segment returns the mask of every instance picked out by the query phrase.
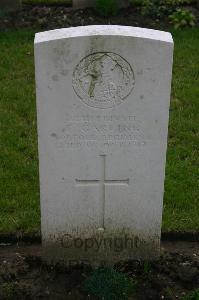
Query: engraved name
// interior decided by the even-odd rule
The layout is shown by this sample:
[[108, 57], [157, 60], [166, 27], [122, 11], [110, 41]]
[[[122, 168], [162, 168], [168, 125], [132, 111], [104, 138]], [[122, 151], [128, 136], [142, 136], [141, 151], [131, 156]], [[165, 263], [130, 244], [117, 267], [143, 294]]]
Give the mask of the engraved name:
[[75, 148], [86, 147], [90, 148], [103, 147], [120, 147], [139, 146], [143, 146], [146, 144], [146, 140], [144, 134], [142, 123], [136, 116], [130, 115], [93, 115], [87, 114], [89, 115], [67, 115], [63, 125], [62, 129], [55, 133], [51, 134], [52, 137], [56, 137], [57, 142], [59, 143], [60, 147]]

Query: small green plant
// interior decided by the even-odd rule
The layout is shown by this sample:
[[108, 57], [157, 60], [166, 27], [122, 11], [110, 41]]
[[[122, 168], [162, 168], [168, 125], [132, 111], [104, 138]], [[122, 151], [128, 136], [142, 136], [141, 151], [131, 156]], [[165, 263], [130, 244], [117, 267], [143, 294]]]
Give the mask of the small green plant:
[[8, 300], [10, 299], [14, 299], [15, 293], [15, 284], [13, 283], [3, 283], [1, 286], [1, 291], [2, 291], [1, 293], [3, 298]]
[[199, 288], [193, 291], [182, 299], [185, 300], [199, 300]]
[[118, 0], [97, 0], [96, 7], [99, 14], [105, 17], [111, 16], [112, 15], [116, 15], [118, 11], [119, 6], [118, 5]]
[[111, 268], [106, 267], [102, 267], [94, 271], [92, 275], [88, 278], [84, 284], [84, 290], [88, 293], [95, 296], [99, 297], [99, 299], [110, 300], [123, 300], [128, 299], [128, 296], [132, 293], [133, 293], [135, 286], [135, 282], [131, 280], [131, 279]]
[[175, 294], [171, 288], [169, 287], [165, 287], [167, 288], [163, 289], [163, 292], [165, 299], [173, 299], [171, 300], [176, 299]]
[[170, 23], [174, 26], [174, 28], [190, 27], [194, 27], [195, 25], [195, 17], [189, 10], [183, 9], [177, 9], [176, 12], [175, 12], [169, 16]]
[[151, 270], [151, 266], [149, 262], [145, 261], [144, 263], [143, 270], [143, 276], [147, 278], [148, 277], [150, 276]]

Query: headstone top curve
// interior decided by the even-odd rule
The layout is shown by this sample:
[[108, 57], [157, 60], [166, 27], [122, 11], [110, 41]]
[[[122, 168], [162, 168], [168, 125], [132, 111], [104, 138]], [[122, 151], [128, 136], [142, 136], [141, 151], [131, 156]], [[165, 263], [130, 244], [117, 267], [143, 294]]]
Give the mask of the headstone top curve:
[[35, 44], [57, 40], [62, 39], [91, 36], [120, 36], [140, 38], [147, 39], [156, 40], [164, 42], [173, 44], [172, 35], [168, 32], [149, 29], [137, 27], [126, 26], [112, 25], [91, 25], [89, 26], [83, 26], [66, 28], [58, 29], [42, 32], [36, 33], [35, 38]]

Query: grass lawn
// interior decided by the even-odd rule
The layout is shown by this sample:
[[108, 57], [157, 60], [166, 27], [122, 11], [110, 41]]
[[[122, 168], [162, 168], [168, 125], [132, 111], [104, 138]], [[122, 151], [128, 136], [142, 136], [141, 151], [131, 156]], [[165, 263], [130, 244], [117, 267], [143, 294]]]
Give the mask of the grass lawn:
[[[14, 232], [18, 230], [28, 232], [39, 232], [40, 224], [39, 197], [38, 166], [35, 95], [33, 51], [33, 43], [34, 33], [21, 31], [0, 33], [0, 74], [1, 146], [0, 157], [1, 161], [0, 216], [0, 233]], [[198, 52], [199, 46], [199, 29], [190, 29], [185, 31], [177, 31], [173, 32], [175, 43], [174, 68], [173, 79], [169, 134], [169, 143], [167, 161], [165, 190], [163, 224], [163, 230], [199, 230], [199, 202], [197, 198], [197, 160], [199, 156], [197, 149], [199, 101], [197, 95], [199, 95], [199, 84], [198, 80], [199, 60]]]

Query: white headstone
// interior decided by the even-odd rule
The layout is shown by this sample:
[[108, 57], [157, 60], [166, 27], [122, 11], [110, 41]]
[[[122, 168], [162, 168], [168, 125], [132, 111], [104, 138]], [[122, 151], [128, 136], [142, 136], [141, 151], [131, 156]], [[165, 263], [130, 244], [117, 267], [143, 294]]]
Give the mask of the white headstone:
[[158, 256], [160, 240], [165, 167], [172, 67], [173, 43], [170, 33], [147, 29], [118, 26], [87, 26], [49, 31], [36, 34], [35, 47], [39, 147], [40, 172], [42, 236], [45, 260], [55, 263], [62, 260], [67, 264], [80, 261], [98, 263], [105, 261], [111, 263], [120, 260], [137, 258], [144, 259], [152, 259]]

